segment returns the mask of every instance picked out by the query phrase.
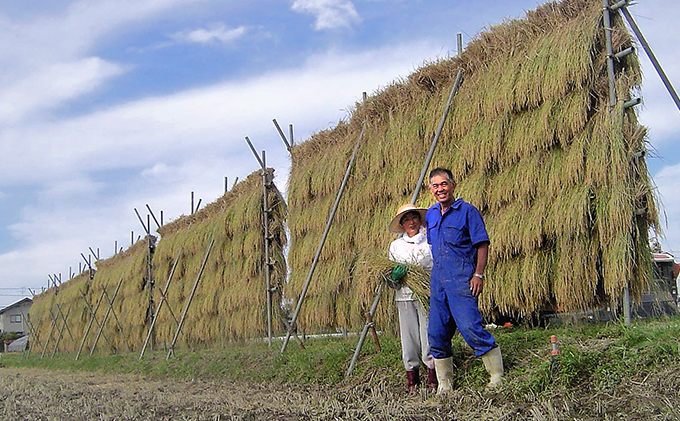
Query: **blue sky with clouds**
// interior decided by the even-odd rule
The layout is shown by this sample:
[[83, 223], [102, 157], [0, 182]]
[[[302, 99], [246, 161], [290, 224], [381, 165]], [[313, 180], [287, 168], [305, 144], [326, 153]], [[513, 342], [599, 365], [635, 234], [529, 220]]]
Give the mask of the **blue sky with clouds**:
[[[168, 220], [190, 211], [190, 191], [207, 204], [223, 192], [224, 177], [244, 177], [258, 167], [243, 139], [247, 134], [259, 149], [267, 149], [269, 164], [277, 168], [278, 184], [284, 187], [289, 160], [270, 119], [277, 118], [282, 125], [294, 124], [296, 140], [308, 138], [311, 133], [335, 125], [364, 91], [372, 92], [409, 73], [424, 62], [456, 53], [456, 33], [463, 32], [467, 41], [485, 28], [511, 17], [520, 17], [543, 1], [333, 0], [267, 0], [247, 2], [202, 0], [93, 0], [4, 2], [0, 11], [0, 168], [0, 307], [18, 299], [25, 291], [13, 288], [46, 286], [47, 274], [68, 274], [70, 268], [77, 269], [81, 253], [100, 248], [102, 258], [113, 254], [115, 244], [129, 246], [131, 230], [137, 235], [142, 231], [132, 208], [143, 209], [147, 203]], [[675, 108], [646, 58], [641, 56], [645, 73], [640, 120], [650, 127], [650, 141], [659, 157], [648, 159], [668, 216], [667, 238], [661, 241], [665, 248], [680, 251], [680, 159], [676, 151], [680, 130], [680, 112]], [[630, 8], [672, 80], [680, 86], [680, 63], [674, 53], [680, 10], [669, 0], [648, 0]]]

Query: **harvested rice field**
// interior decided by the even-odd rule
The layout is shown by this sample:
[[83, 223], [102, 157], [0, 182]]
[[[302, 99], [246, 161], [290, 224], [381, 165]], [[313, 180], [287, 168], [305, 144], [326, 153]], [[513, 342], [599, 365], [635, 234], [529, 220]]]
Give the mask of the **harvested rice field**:
[[643, 379], [628, 379], [611, 391], [588, 395], [553, 395], [522, 402], [500, 395], [491, 396], [469, 389], [458, 390], [448, 399], [444, 400], [429, 396], [424, 392], [420, 395], [410, 396], [383, 383], [355, 384], [338, 387], [323, 386], [283, 387], [270, 384], [241, 384], [199, 381], [170, 381], [148, 380], [132, 375], [107, 375], [92, 373], [56, 372], [38, 369], [2, 368], [3, 387], [0, 393], [0, 412], [6, 419], [39, 420], [326, 420], [350, 419], [369, 420], [501, 420], [643, 419], [656, 420], [679, 419], [677, 386], [669, 392], [662, 387], [678, 384], [677, 371], [659, 374]]
[[[292, 346], [283, 356], [262, 342], [234, 344], [218, 349], [181, 350], [167, 362], [163, 351], [154, 351], [141, 362], [136, 354], [96, 355], [75, 361], [70, 354], [41, 359], [35, 355], [0, 354], [0, 418], [12, 420], [419, 420], [680, 420], [680, 315], [656, 320], [641, 320], [629, 327], [617, 322], [525, 328], [496, 329], [494, 333], [503, 351], [506, 381], [499, 391], [490, 393], [483, 390], [488, 378], [480, 360], [474, 357], [458, 335], [453, 340], [454, 357], [453, 392], [445, 398], [437, 397], [422, 387], [417, 394], [407, 395], [398, 338], [385, 334], [380, 335], [382, 351], [377, 353], [372, 344], [365, 344], [355, 374], [348, 380], [343, 379], [357, 338], [308, 339], [305, 351]], [[560, 354], [551, 358], [550, 337], [557, 335]]]

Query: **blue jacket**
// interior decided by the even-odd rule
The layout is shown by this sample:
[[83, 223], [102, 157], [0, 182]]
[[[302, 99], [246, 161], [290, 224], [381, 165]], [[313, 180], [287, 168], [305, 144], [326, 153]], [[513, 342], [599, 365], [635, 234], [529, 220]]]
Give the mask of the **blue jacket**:
[[489, 242], [489, 238], [480, 212], [472, 205], [459, 198], [441, 215], [441, 204], [437, 203], [428, 209], [426, 214], [427, 234], [428, 242], [431, 246], [434, 262], [432, 280], [447, 280], [463, 278], [468, 281], [475, 271], [477, 256], [477, 247], [484, 242]]

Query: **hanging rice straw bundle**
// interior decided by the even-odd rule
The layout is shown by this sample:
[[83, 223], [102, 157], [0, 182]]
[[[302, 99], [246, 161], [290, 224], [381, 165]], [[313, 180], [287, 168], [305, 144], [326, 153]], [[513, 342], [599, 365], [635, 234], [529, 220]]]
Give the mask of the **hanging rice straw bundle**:
[[[430, 273], [421, 266], [412, 264], [404, 264], [407, 268], [407, 274], [400, 282], [399, 286], [403, 285], [409, 287], [413, 292], [416, 299], [422, 304], [424, 309], [429, 312], [430, 282]], [[365, 265], [366, 271], [370, 278], [374, 279], [378, 282], [384, 282], [393, 287], [395, 284], [390, 277], [392, 269], [396, 263], [390, 260], [387, 256], [376, 254], [367, 257], [361, 264]]]

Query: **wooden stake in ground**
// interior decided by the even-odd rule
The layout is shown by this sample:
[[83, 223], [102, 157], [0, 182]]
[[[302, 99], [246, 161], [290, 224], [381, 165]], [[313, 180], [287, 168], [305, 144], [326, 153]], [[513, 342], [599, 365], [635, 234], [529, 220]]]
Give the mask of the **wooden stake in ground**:
[[177, 340], [182, 329], [185, 318], [194, 296], [197, 287], [204, 270], [207, 261], [211, 250], [215, 241], [213, 237], [207, 249], [202, 263], [189, 297], [178, 325], [167, 355], [166, 356], [166, 360], [170, 358], [174, 353], [174, 349]]
[[[61, 315], [63, 320], [63, 324], [61, 328], [60, 327], [55, 345], [55, 346], [51, 355], [50, 358], [54, 358], [59, 346], [61, 338], [63, 337], [63, 331], [66, 326], [68, 330], [67, 323], [67, 319], [69, 315], [71, 310], [71, 306], [69, 306], [69, 310], [68, 308], [65, 318], [64, 316], [61, 312], [61, 308], [60, 310], [58, 303], [57, 307]], [[69, 331], [69, 336], [70, 334], [70, 328]]]
[[175, 270], [180, 259], [181, 253], [181, 248], [174, 262], [165, 285], [161, 293], [161, 300], [155, 312], [144, 343], [141, 351], [139, 359], [141, 360], [145, 353], [148, 344], [152, 336], [156, 321], [161, 309], [165, 303], [172, 317], [175, 322], [176, 328], [179, 324], [179, 322], [175, 316], [167, 299], [167, 295], [169, 287], [174, 275]]
[[[108, 318], [108, 317], [112, 310], [112, 306], [123, 280], [123, 277], [120, 278], [113, 295], [113, 300], [109, 300], [105, 288], [102, 292], [102, 297], [105, 297], [109, 303], [103, 319], [100, 325], [99, 324], [99, 329], [92, 346], [91, 346], [89, 355], [92, 356], [94, 351], [96, 348], [99, 339], [103, 332], [104, 327]], [[118, 324], [121, 334], [122, 330]]]
[[[90, 314], [90, 318], [89, 320], [80, 345], [77, 353], [75, 359], [77, 361], [81, 353], [86, 340], [94, 321], [99, 325], [99, 323], [96, 318], [96, 313], [103, 299], [105, 289], [108, 285], [108, 282], [107, 282], [95, 305], [95, 309], [93, 310], [86, 297], [84, 293], [80, 291], [81, 296], [85, 303], [88, 310]], [[104, 334], [104, 338], [108, 341], [108, 340]]]

